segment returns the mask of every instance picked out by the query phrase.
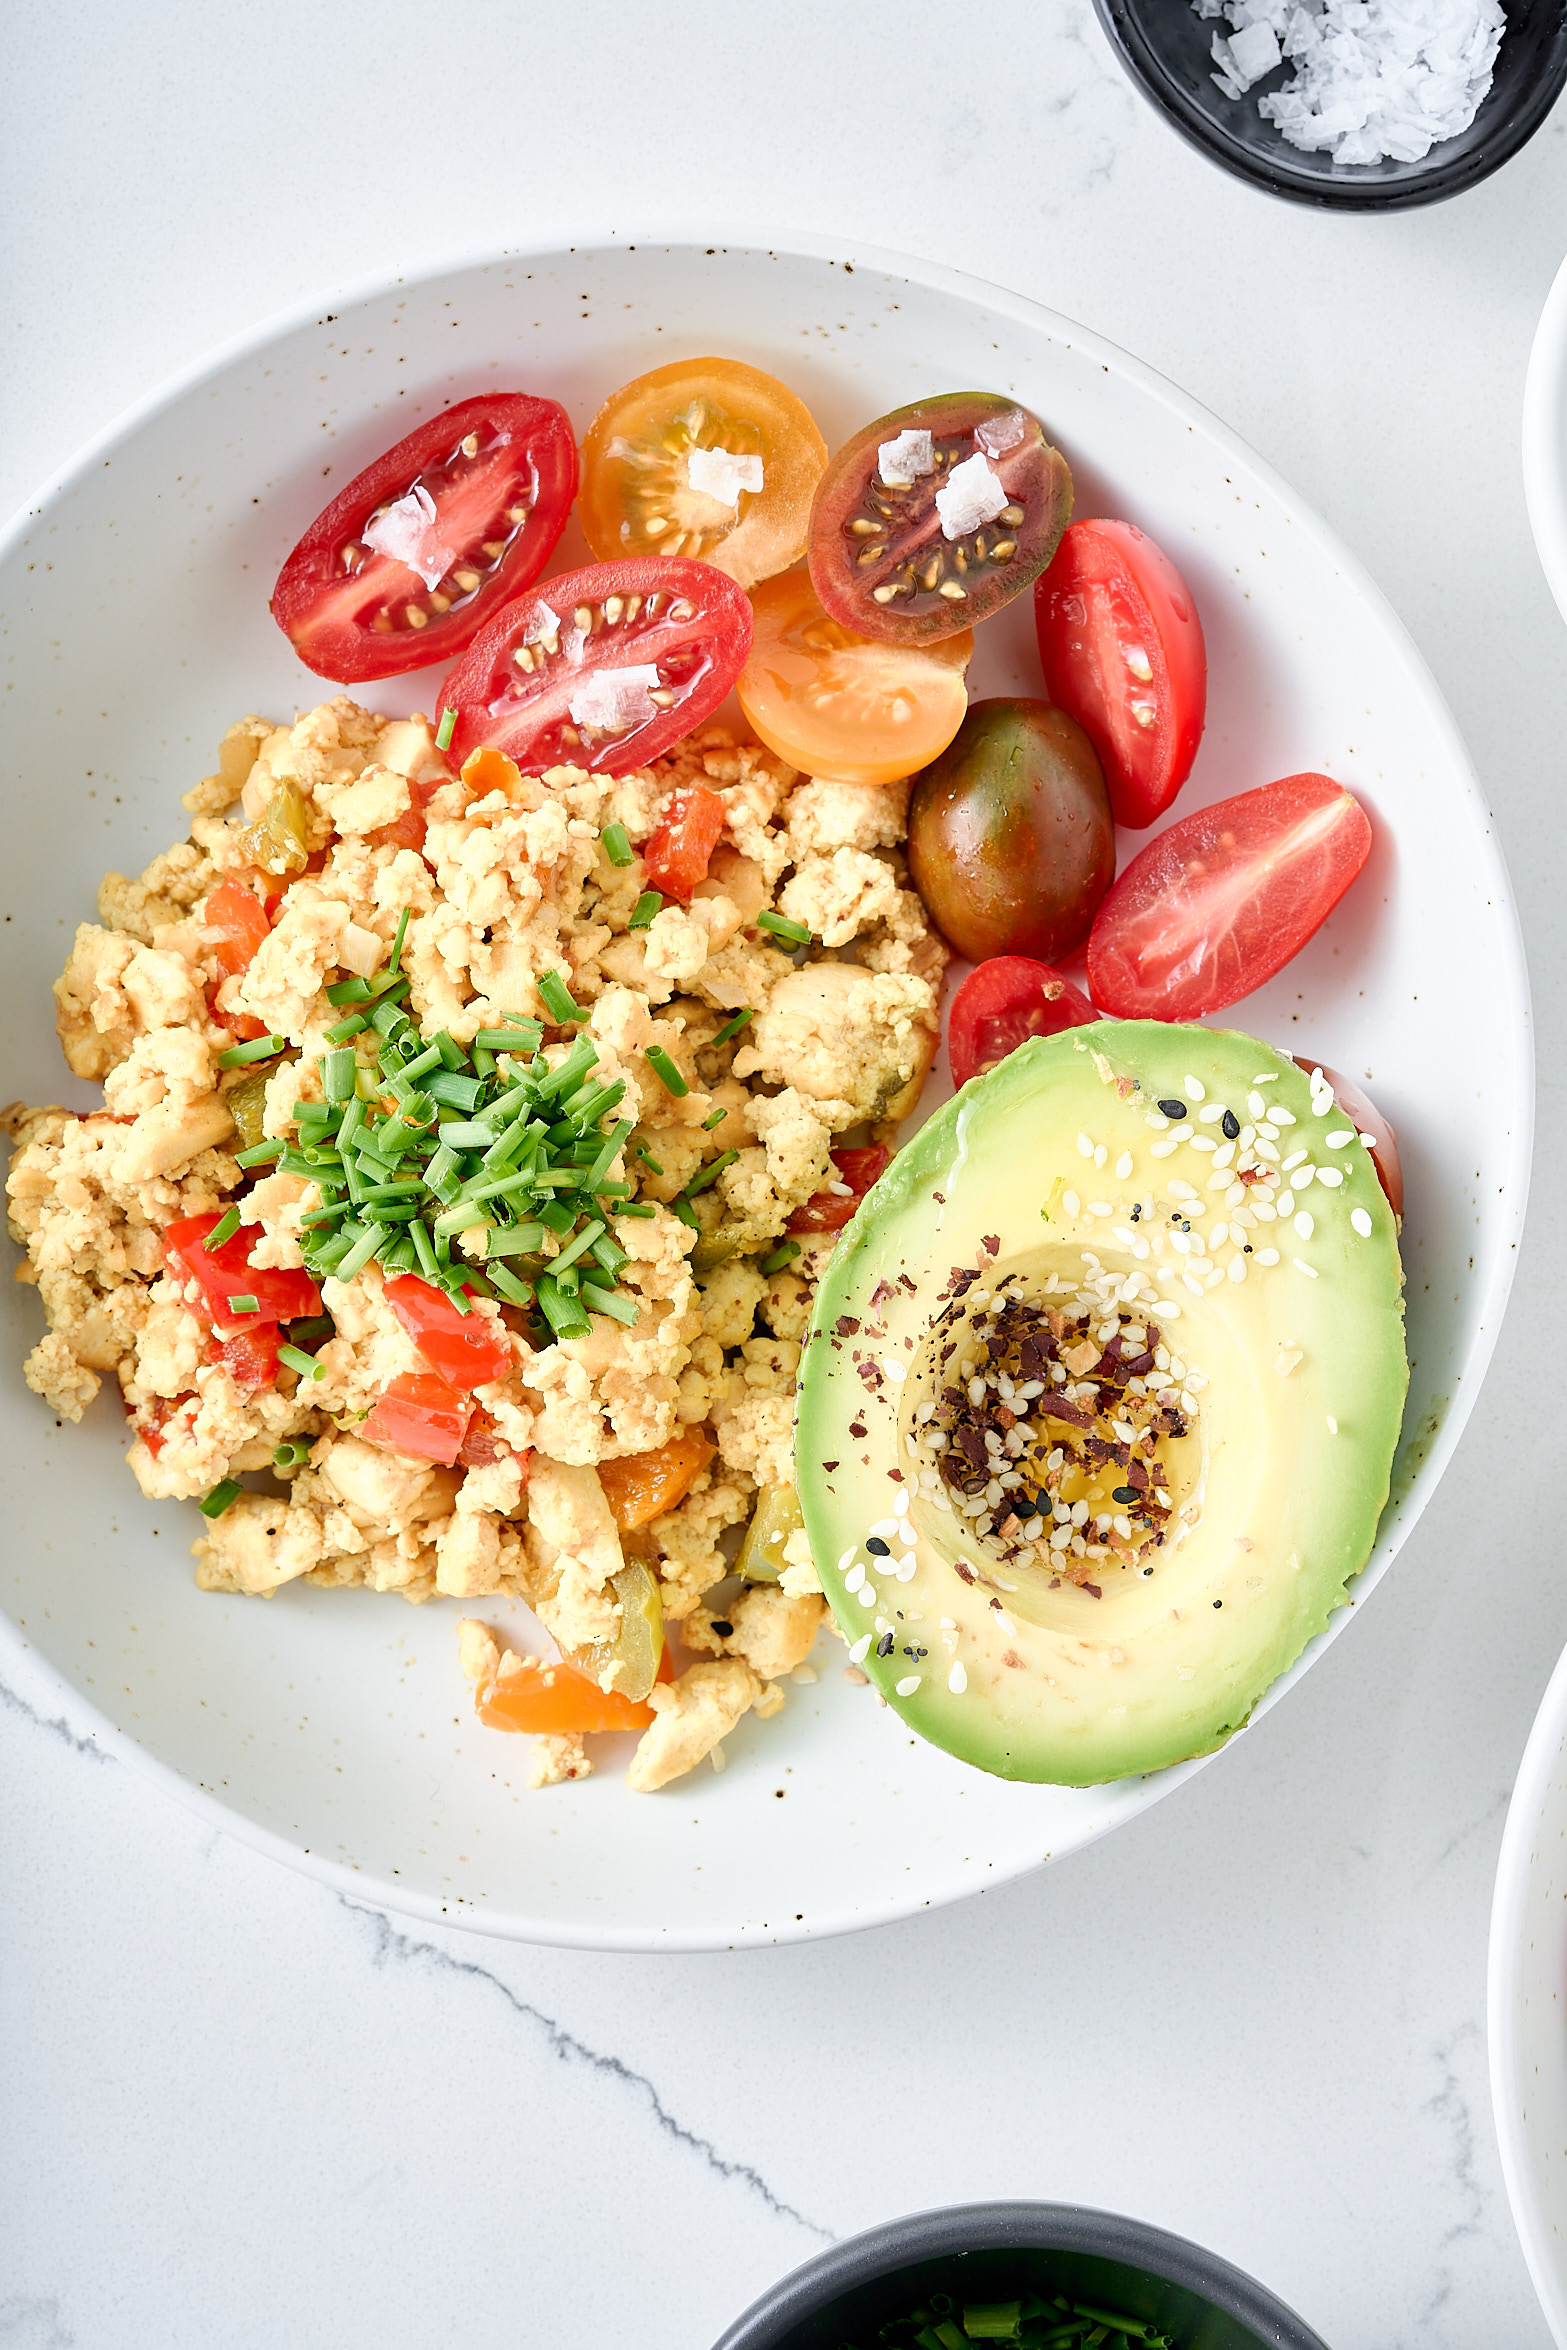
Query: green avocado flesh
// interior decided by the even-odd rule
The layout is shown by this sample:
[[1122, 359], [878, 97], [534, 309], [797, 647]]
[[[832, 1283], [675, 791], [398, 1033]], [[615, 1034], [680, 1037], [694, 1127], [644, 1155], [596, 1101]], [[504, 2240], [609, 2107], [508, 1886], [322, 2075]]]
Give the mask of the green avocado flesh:
[[823, 1586], [855, 1660], [912, 1729], [959, 1758], [1006, 1778], [1084, 1786], [1153, 1771], [1223, 1744], [1326, 1622], [1369, 1556], [1387, 1491], [1407, 1383], [1398, 1230], [1366, 1147], [1321, 1081], [1245, 1034], [1182, 1024], [1107, 1022], [1028, 1042], [939, 1111], [897, 1157], [842, 1237], [821, 1284], [802, 1371], [797, 1428], [799, 1499]]

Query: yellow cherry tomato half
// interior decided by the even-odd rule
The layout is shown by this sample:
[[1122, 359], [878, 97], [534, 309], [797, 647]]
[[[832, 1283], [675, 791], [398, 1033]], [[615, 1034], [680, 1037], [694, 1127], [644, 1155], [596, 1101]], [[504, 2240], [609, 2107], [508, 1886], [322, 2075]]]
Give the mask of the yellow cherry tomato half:
[[629, 556], [682, 556], [706, 561], [746, 588], [796, 563], [805, 548], [814, 494], [827, 462], [827, 446], [805, 406], [781, 382], [742, 362], [707, 356], [673, 363], [644, 375], [612, 395], [594, 420], [583, 443], [578, 513], [588, 544], [601, 562]]
[[791, 764], [812, 776], [872, 785], [903, 778], [925, 768], [954, 738], [967, 710], [965, 672], [974, 644], [971, 630], [922, 646], [872, 642], [825, 614], [806, 572], [793, 572], [767, 581], [753, 593], [754, 631], [751, 651], [736, 688], [743, 711], [759, 739]]

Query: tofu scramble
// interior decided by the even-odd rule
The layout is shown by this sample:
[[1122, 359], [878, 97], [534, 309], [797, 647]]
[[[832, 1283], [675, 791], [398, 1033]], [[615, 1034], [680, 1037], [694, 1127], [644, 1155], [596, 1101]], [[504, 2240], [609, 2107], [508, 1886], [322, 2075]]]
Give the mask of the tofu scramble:
[[[560, 766], [531, 777], [487, 753], [454, 778], [425, 720], [382, 719], [340, 695], [285, 727], [246, 717], [223, 739], [218, 770], [185, 795], [191, 832], [134, 879], [108, 874], [55, 989], [61, 1047], [74, 1074], [103, 1084], [101, 1110], [11, 1107], [10, 1226], [49, 1323], [26, 1363], [26, 1381], [59, 1416], [77, 1421], [112, 1375], [131, 1424], [130, 1466], [147, 1497], [206, 1500], [196, 1579], [206, 1591], [271, 1597], [291, 1581], [427, 1598], [522, 1599], [562, 1653], [624, 1707], [631, 1616], [663, 1662], [629, 1718], [643, 1727], [627, 1784], [653, 1791], [708, 1756], [746, 1711], [773, 1714], [821, 1628], [826, 1606], [793, 1501], [793, 1409], [801, 1342], [833, 1234], [808, 1206], [846, 1193], [829, 1147], [885, 1142], [916, 1100], [936, 1046], [944, 960], [902, 861], [909, 785], [817, 781], [714, 726], [624, 776]], [[464, 1435], [443, 1460], [389, 1441], [380, 1426], [389, 1396], [437, 1386], [396, 1293], [423, 1286], [393, 1224], [382, 1255], [319, 1280], [318, 1304], [258, 1368], [195, 1243], [176, 1252], [171, 1227], [246, 1248], [244, 1289], [312, 1284], [326, 1197], [303, 1152], [332, 1119], [321, 1072], [390, 965], [413, 1047], [441, 1035], [445, 1060], [542, 1083], [572, 1055], [617, 1101], [599, 1115], [602, 1261], [616, 1266], [614, 1312], [581, 1301], [570, 1337], [539, 1313], [533, 1282], [580, 1246], [538, 1225], [531, 1257], [494, 1255], [504, 1204], [453, 1233], [436, 1268], [492, 1373], [461, 1397]], [[694, 784], [722, 803], [722, 831], [690, 900], [651, 913], [640, 848]], [[459, 1625], [459, 1655], [488, 1719], [508, 1721], [507, 1692], [545, 1687], [554, 1668], [517, 1655], [475, 1615]], [[537, 1737], [534, 1785], [582, 1777], [591, 1767], [581, 1732]], [[214, 892], [247, 893], [256, 936], [246, 953], [213, 911]], [[379, 1033], [360, 1022], [349, 1090], [375, 1095]], [[538, 1052], [496, 1049], [496, 1030], [529, 1026]], [[239, 1293], [225, 1302], [241, 1323], [265, 1300]], [[732, 1554], [752, 1519], [741, 1583]]]

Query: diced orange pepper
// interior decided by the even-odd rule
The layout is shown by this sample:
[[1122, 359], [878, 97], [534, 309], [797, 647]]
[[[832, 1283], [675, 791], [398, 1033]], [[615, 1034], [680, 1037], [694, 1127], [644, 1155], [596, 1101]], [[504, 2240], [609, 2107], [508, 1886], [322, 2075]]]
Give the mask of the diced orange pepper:
[[462, 781], [478, 798], [499, 790], [512, 799], [519, 797], [521, 786], [520, 770], [507, 755], [488, 745], [482, 745], [469, 754], [460, 771]]
[[654, 1451], [599, 1463], [599, 1478], [619, 1531], [629, 1532], [672, 1510], [683, 1500], [714, 1456], [715, 1446], [702, 1430], [688, 1428]]
[[[602, 1691], [594, 1681], [563, 1662], [542, 1663], [529, 1659], [517, 1670], [492, 1677], [476, 1690], [476, 1711], [486, 1726], [538, 1735], [566, 1735], [646, 1728], [654, 1721], [654, 1710], [647, 1704]], [[667, 1645], [660, 1660], [658, 1679], [667, 1682], [672, 1676], [672, 1665]]]

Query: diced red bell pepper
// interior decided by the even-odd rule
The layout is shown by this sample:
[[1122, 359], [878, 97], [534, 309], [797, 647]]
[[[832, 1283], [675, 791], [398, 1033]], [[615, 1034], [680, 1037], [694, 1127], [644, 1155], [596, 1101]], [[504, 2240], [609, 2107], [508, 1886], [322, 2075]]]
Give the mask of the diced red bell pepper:
[[[251, 1266], [248, 1253], [265, 1236], [261, 1226], [242, 1226], [213, 1252], [203, 1245], [221, 1219], [215, 1212], [171, 1223], [164, 1234], [165, 1260], [171, 1275], [183, 1285], [194, 1279], [201, 1293], [201, 1307], [221, 1337], [320, 1313], [322, 1304], [316, 1284], [304, 1270]], [[227, 1301], [237, 1295], [255, 1295], [258, 1309], [253, 1313], [233, 1314]]]
[[471, 1399], [434, 1374], [408, 1373], [396, 1377], [356, 1432], [368, 1443], [386, 1448], [401, 1450], [450, 1467], [457, 1462], [474, 1408]]
[[208, 1361], [224, 1364], [241, 1393], [254, 1393], [276, 1384], [281, 1333], [276, 1323], [267, 1323], [255, 1328], [244, 1328], [232, 1337], [214, 1337], [208, 1351]]
[[221, 934], [213, 949], [215, 961], [226, 974], [243, 973], [270, 930], [267, 911], [252, 893], [233, 877], [225, 877], [209, 894], [202, 917], [203, 923]]
[[888, 1165], [892, 1153], [884, 1146], [841, 1147], [830, 1154], [839, 1181], [848, 1186], [848, 1197], [828, 1190], [815, 1195], [792, 1214], [787, 1230], [797, 1234], [840, 1230], [850, 1222], [860, 1202]]
[[721, 796], [699, 785], [682, 789], [672, 796], [663, 820], [647, 842], [642, 853], [649, 887], [688, 903], [697, 885], [706, 877], [711, 857], [723, 830], [726, 806]]
[[506, 1376], [512, 1365], [511, 1351], [488, 1318], [477, 1313], [461, 1314], [448, 1296], [416, 1275], [404, 1275], [385, 1283], [385, 1299], [432, 1369], [455, 1388], [465, 1391]]

